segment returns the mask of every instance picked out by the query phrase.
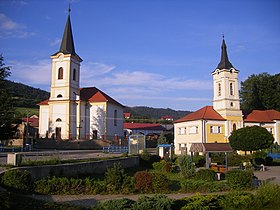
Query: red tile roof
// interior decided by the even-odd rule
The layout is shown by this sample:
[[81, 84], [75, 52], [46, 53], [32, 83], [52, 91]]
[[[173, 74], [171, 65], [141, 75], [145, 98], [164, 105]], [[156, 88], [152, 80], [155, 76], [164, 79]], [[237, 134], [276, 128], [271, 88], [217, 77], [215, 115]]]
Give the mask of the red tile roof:
[[47, 100], [49, 99], [45, 100], [37, 104], [38, 105], [48, 105], [49, 100]]
[[130, 118], [131, 117], [131, 113], [129, 112], [125, 112], [123, 114], [125, 119], [126, 118]]
[[160, 124], [144, 123], [124, 123], [124, 129], [134, 129], [149, 130], [164, 130], [164, 127]]
[[[87, 87], [85, 88], [80, 88], [80, 99], [87, 102], [108, 102], [112, 104], [114, 104], [118, 106], [124, 107], [124, 106], [106, 94], [97, 88], [95, 87]], [[39, 105], [48, 105], [49, 100], [48, 99], [43, 101], [39, 103], [37, 104]]]
[[22, 118], [23, 123], [24, 122], [28, 122], [32, 127], [39, 127], [39, 118], [37, 117], [38, 118], [32, 117], [28, 118]]
[[207, 120], [216, 120], [225, 121], [225, 120], [218, 112], [213, 109], [213, 106], [206, 106], [202, 108], [190, 114], [189, 114], [182, 118], [175, 121], [175, 123], [190, 121], [198, 120], [202, 119]]
[[97, 88], [95, 87], [89, 87], [85, 88], [81, 88], [80, 90], [80, 94], [81, 100], [85, 101], [94, 102], [109, 102], [109, 103], [124, 107], [124, 106], [106, 94]]
[[280, 112], [277, 111], [272, 109], [273, 110], [253, 110], [250, 114], [245, 117], [244, 122], [251, 122], [268, 123], [273, 123], [275, 119], [276, 120], [280, 120]]

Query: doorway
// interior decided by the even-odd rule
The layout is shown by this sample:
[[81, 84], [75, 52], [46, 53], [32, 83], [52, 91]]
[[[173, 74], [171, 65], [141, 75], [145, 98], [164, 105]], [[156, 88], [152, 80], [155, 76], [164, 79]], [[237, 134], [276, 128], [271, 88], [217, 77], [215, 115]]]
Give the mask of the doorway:
[[60, 141], [61, 137], [61, 127], [56, 127], [55, 133], [56, 135], [56, 139], [59, 139]]

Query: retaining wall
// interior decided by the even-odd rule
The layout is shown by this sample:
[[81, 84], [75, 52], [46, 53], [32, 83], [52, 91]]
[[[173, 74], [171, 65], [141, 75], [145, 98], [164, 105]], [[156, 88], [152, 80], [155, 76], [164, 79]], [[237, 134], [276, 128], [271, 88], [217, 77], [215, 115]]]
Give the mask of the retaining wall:
[[[120, 163], [121, 168], [124, 168], [135, 167], [139, 166], [139, 157], [137, 156], [133, 156], [135, 157], [117, 158], [113, 159], [96, 161], [92, 162], [72, 163], [67, 164], [51, 165], [36, 166], [20, 167], [16, 168], [20, 170], [25, 170], [30, 172], [34, 180], [44, 178], [51, 175], [52, 176], [60, 176], [73, 177], [84, 174], [102, 174], [106, 172], [108, 168], [109, 168], [113, 167], [115, 163]], [[14, 170], [15, 168], [14, 169], [10, 169], [10, 170]]]

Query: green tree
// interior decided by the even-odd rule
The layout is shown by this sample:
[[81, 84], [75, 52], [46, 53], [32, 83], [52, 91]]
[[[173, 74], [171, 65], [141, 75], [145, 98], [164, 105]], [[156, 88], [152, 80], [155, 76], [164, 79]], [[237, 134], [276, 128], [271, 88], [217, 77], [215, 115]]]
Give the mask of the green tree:
[[12, 99], [6, 88], [4, 81], [11, 74], [10, 69], [10, 67], [4, 65], [4, 59], [2, 55], [3, 54], [0, 54], [0, 140], [6, 140], [10, 138], [12, 134], [12, 129], [11, 125], [13, 118], [14, 110], [12, 107]]
[[241, 109], [250, 111], [254, 109], [262, 110], [271, 109], [275, 109], [279, 111], [280, 111], [280, 74], [272, 75], [267, 74], [269, 73], [264, 73], [256, 75], [254, 74], [250, 76], [243, 82], [241, 82], [240, 96], [241, 102]]
[[258, 126], [250, 126], [252, 127], [247, 127], [243, 128], [233, 131], [230, 137], [229, 136], [229, 141], [232, 148], [236, 150], [249, 151], [255, 151], [257, 150], [269, 148], [273, 143], [274, 142], [274, 138], [272, 134], [271, 133], [266, 130], [268, 129]]
[[159, 137], [158, 140], [158, 144], [168, 144], [168, 142], [164, 134], [162, 133], [164, 132], [161, 132]]

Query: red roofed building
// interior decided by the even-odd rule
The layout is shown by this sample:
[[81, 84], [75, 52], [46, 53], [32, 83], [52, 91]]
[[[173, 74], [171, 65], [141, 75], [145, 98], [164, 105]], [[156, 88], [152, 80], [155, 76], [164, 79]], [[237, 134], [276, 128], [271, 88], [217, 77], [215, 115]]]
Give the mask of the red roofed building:
[[189, 153], [190, 146], [194, 143], [228, 143], [228, 138], [232, 131], [243, 127], [256, 125], [264, 127], [274, 135], [275, 140], [279, 145], [280, 141], [280, 112], [273, 110], [254, 110], [248, 115], [243, 118], [242, 112], [240, 109], [240, 104], [238, 88], [238, 76], [239, 70], [235, 69], [228, 58], [225, 41], [223, 38], [222, 45], [221, 60], [216, 69], [212, 72], [213, 80], [213, 106], [206, 106], [174, 122], [174, 137], [175, 153], [180, 154]]
[[74, 43], [70, 19], [70, 12], [69, 12], [61, 44], [59, 51], [51, 56], [52, 62], [52, 74], [50, 99], [40, 102], [39, 134], [41, 138], [66, 139], [115, 139], [116, 136], [123, 136], [123, 114], [124, 106], [96, 87], [90, 87], [80, 88], [80, 63], [83, 61], [75, 51]]
[[124, 112], [124, 118], [126, 119], [130, 119], [131, 115], [131, 113], [129, 112]]

